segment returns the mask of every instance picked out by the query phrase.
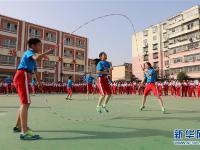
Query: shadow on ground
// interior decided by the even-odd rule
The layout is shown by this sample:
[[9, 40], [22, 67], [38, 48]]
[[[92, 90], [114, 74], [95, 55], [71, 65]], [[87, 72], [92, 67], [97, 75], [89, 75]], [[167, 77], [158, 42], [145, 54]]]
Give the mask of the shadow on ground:
[[[106, 132], [90, 131], [72, 130], [37, 130], [34, 132], [48, 132], [55, 133], [60, 132], [65, 133], [63, 132], [70, 133], [82, 134], [84, 136], [72, 137], [65, 137], [47, 138], [42, 138], [42, 140], [50, 140], [48, 141], [55, 140], [83, 140], [100, 139], [115, 139], [132, 138], [139, 138], [157, 136], [170, 137], [172, 136], [170, 132], [168, 131], [161, 130], [157, 129], [148, 129], [130, 128], [126, 128], [131, 130], [132, 131], [120, 132]], [[120, 128], [124, 128], [126, 127], [122, 127]], [[109, 125], [108, 127], [110, 127]]]

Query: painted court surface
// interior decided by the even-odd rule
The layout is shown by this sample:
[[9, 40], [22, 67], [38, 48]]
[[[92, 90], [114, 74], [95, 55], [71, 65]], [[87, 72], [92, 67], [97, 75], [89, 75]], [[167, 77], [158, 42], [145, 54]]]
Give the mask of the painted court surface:
[[84, 95], [74, 95], [73, 101], [65, 101], [65, 95], [37, 95], [32, 98], [32, 104], [30, 109], [29, 126], [43, 138], [38, 141], [19, 141], [19, 134], [13, 133], [12, 128], [15, 123], [15, 119], [18, 106], [18, 99], [16, 95], [11, 96], [0, 96], [0, 150], [161, 150], [191, 150], [195, 149], [199, 150], [200, 146], [177, 146], [173, 145], [173, 129], [200, 129], [200, 99], [190, 98], [184, 98], [164, 97], [164, 101], [168, 112], [167, 114], [162, 114], [158, 104], [154, 97], [149, 97], [147, 104], [146, 110], [140, 112], [139, 109], [141, 97], [137, 96], [113, 96], [111, 100], [109, 113], [97, 114], [95, 109], [98, 97], [98, 95], [88, 97]]

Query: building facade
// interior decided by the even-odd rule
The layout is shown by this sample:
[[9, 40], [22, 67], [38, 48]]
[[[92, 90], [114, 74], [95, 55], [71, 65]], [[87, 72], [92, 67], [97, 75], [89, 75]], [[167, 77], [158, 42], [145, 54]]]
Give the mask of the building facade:
[[20, 59], [27, 48], [27, 41], [32, 37], [36, 37], [42, 40], [42, 53], [50, 49], [54, 49], [54, 51], [44, 59], [38, 62], [38, 72], [40, 79], [47, 82], [51, 82], [66, 81], [69, 76], [73, 76], [74, 81], [78, 80], [86, 71], [88, 53], [88, 42], [87, 38], [56, 30], [23, 21], [0, 15], [0, 78], [3, 78], [7, 76], [13, 76], [20, 61]]
[[124, 63], [123, 65], [115, 66], [113, 66], [112, 75], [112, 81], [120, 81], [118, 80], [127, 81], [131, 81], [133, 79], [132, 68], [132, 64], [130, 63]]
[[94, 59], [92, 59], [88, 58], [88, 72], [92, 74], [93, 75], [97, 74], [96, 73], [96, 64]]
[[144, 31], [135, 33], [132, 38], [132, 48], [133, 68], [133, 72], [139, 79], [143, 79], [143, 73], [142, 69], [144, 62], [149, 61], [159, 72], [159, 78], [176, 78], [177, 73], [182, 72], [186, 72], [190, 78], [196, 79], [200, 78], [200, 6], [195, 6], [178, 14], [170, 18], [165, 21], [145, 29]]

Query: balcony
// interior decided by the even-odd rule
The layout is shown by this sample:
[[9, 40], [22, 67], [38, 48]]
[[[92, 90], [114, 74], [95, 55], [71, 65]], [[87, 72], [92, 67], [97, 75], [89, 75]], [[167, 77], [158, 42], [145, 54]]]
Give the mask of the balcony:
[[11, 28], [3, 27], [3, 31], [16, 34], [17, 33], [17, 29]]
[[11, 49], [10, 48], [16, 49], [16, 44], [3, 43], [2, 42], [2, 47], [5, 48]]
[[148, 36], [148, 30], [147, 30], [143, 32], [143, 36], [146, 37]]
[[144, 45], [143, 43], [143, 48], [148, 48], [148, 44], [146, 42]]
[[158, 50], [158, 46], [156, 45], [155, 47], [153, 44], [153, 49], [154, 51]]
[[148, 53], [148, 47], [144, 48], [143, 49], [143, 53]]
[[76, 47], [84, 49], [86, 48], [86, 46], [81, 44], [76, 44]]
[[46, 42], [47, 41], [56, 43], [56, 37], [45, 37]]
[[64, 71], [66, 71], [73, 72], [74, 70], [74, 64], [66, 63], [64, 63], [63, 66]]
[[74, 46], [74, 42], [70, 41], [66, 41], [65, 39], [64, 44], [65, 45], [70, 46]]
[[84, 60], [84, 53], [78, 52], [76, 54], [76, 59], [80, 60]]
[[199, 42], [196, 42], [188, 44], [188, 49], [191, 50], [189, 49], [194, 49], [199, 47]]
[[168, 60], [164, 62], [165, 66], [169, 66], [169, 60]]
[[74, 58], [74, 55], [73, 51], [68, 50], [64, 50], [64, 56], [68, 58]]
[[7, 66], [11, 65], [14, 66], [15, 64], [15, 57], [11, 56], [0, 55], [0, 64], [3, 65]]
[[76, 56], [76, 59], [80, 60], [84, 60], [84, 56]]
[[10, 33], [16, 34], [17, 32], [17, 24], [11, 23], [5, 20], [2, 20], [3, 25], [2, 30], [3, 31]]
[[41, 36], [41, 34], [29, 33], [29, 37], [40, 38]]
[[64, 71], [74, 72], [74, 67], [63, 67]]
[[143, 59], [144, 61], [148, 61], [149, 60], [148, 55], [144, 55]]
[[84, 65], [76, 65], [76, 72], [84, 72]]
[[29, 37], [41, 38], [42, 32], [41, 30], [33, 28], [29, 28]]
[[194, 25], [192, 29], [185, 29], [181, 31], [172, 33], [173, 34], [169, 34], [169, 37], [170, 39], [181, 35], [193, 32], [200, 29], [199, 25], [195, 25], [195, 27]]
[[158, 59], [158, 53], [153, 53], [153, 59]]
[[56, 62], [52, 61], [44, 61], [43, 64], [43, 68], [48, 69], [49, 69], [53, 70], [56, 66]]

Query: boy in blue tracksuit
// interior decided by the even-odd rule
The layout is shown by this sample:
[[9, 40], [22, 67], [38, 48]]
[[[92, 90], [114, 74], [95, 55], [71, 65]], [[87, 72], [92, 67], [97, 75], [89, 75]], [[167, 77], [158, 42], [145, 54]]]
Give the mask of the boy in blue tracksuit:
[[67, 90], [68, 94], [66, 100], [72, 100], [72, 98], [71, 98], [73, 93], [72, 89], [73, 85], [72, 77], [71, 75], [68, 79], [67, 84]]

